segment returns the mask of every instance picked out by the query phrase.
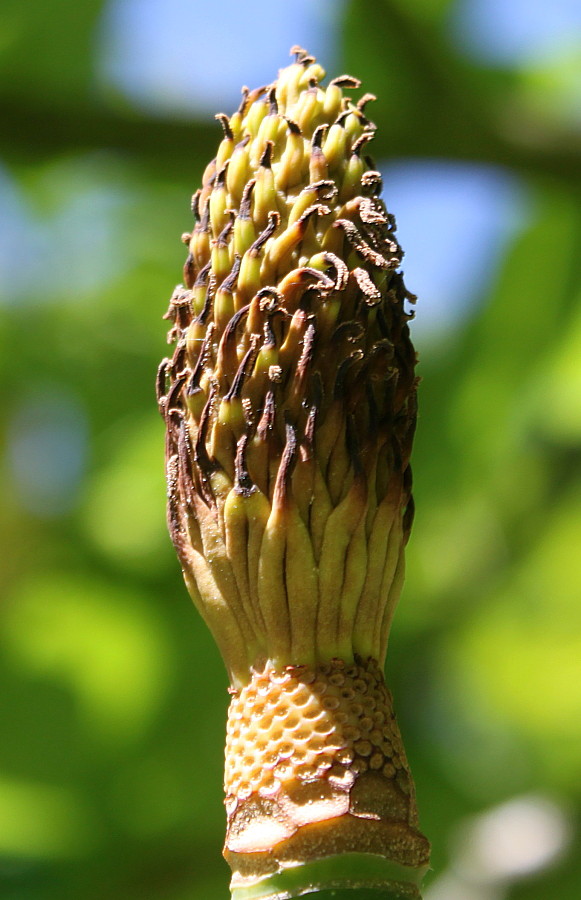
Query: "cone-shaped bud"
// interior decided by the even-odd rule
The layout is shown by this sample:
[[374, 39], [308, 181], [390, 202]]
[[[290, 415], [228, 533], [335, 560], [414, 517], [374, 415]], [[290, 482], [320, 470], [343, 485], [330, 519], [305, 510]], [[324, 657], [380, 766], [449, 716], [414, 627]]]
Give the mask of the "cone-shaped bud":
[[244, 92], [240, 109], [230, 118], [218, 115], [224, 135], [194, 200], [194, 222], [185, 270], [186, 289], [177, 288], [168, 311], [176, 353], [160, 367], [157, 394], [167, 425], [168, 521], [188, 588], [215, 637], [230, 675], [233, 692], [227, 753], [226, 785], [229, 828], [226, 849], [239, 887], [295, 864], [341, 852], [375, 854], [416, 875], [427, 865], [428, 844], [417, 830], [413, 788], [382, 674], [390, 626], [402, 585], [405, 547], [412, 520], [410, 455], [416, 418], [416, 356], [409, 338], [407, 302], [413, 302], [399, 271], [402, 253], [394, 234], [395, 223], [379, 196], [382, 181], [367, 153], [375, 128], [364, 113], [369, 94], [356, 104], [346, 95], [360, 84], [346, 75], [322, 87], [323, 69], [299, 47], [296, 59], [270, 87]]

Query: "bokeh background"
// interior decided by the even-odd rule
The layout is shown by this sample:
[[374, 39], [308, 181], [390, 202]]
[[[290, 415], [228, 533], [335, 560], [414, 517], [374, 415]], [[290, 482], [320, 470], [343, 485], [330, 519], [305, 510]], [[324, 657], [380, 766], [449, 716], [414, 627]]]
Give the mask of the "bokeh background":
[[296, 42], [315, 53], [333, 76], [348, 71], [379, 97], [371, 113], [379, 128], [373, 151], [384, 176], [386, 202], [397, 217], [407, 283], [419, 296], [414, 333], [421, 357], [421, 415], [414, 458], [418, 515], [409, 550], [408, 578], [393, 632], [387, 668], [417, 785], [423, 827], [434, 847], [425, 900], [577, 900], [581, 894], [581, 585], [581, 6], [573, 0], [298, 0], [219, 0], [3, 0], [0, 48], [0, 377], [2, 386], [0, 696], [0, 896], [5, 900], [216, 900], [227, 897], [228, 870], [220, 855], [224, 823], [221, 784], [227, 682], [215, 646], [188, 600], [164, 525], [163, 430], [153, 396], [155, 366], [165, 352], [163, 314], [185, 257], [179, 234], [191, 227], [189, 199], [221, 135], [212, 113], [236, 109], [240, 86], [270, 82]]

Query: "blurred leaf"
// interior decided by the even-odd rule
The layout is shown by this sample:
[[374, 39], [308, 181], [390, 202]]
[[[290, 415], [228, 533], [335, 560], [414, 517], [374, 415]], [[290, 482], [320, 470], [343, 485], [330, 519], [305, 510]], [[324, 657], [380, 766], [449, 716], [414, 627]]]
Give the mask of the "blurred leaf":
[[85, 0], [81, 3], [70, 0], [52, 0], [48, 4], [33, 0], [22, 4], [14, 0], [4, 2], [3, 14], [6, 28], [0, 59], [1, 93], [17, 85], [20, 92], [28, 91], [36, 96], [58, 98], [70, 94], [76, 97], [88, 91], [93, 79], [93, 58], [94, 30], [104, 5], [103, 0]]
[[73, 857], [86, 852], [94, 842], [95, 824], [76, 796], [61, 787], [0, 779], [0, 856], [49, 857]]
[[496, 596], [489, 597], [486, 605], [445, 646], [446, 664], [452, 689], [461, 700], [464, 713], [486, 719], [501, 717], [505, 726], [523, 735], [540, 751], [546, 783], [579, 794], [579, 766], [578, 749], [581, 738], [581, 695], [570, 687], [581, 683], [581, 591], [578, 585], [578, 546], [581, 533], [581, 482], [560, 507], [540, 524], [541, 533], [531, 552]]
[[529, 402], [535, 408], [537, 425], [540, 432], [551, 440], [578, 448], [581, 440], [581, 295], [579, 295], [574, 312], [567, 327], [563, 329], [563, 337], [555, 349], [553, 358], [532, 386], [532, 395]]
[[52, 572], [48, 578], [36, 577], [22, 581], [11, 601], [4, 625], [7, 651], [14, 665], [22, 667], [38, 677], [47, 677], [62, 683], [77, 701], [80, 722], [94, 737], [105, 742], [117, 744], [136, 739], [148, 725], [166, 695], [171, 671], [170, 655], [163, 623], [132, 590], [84, 576], [77, 577]]
[[166, 492], [163, 474], [163, 424], [149, 415], [132, 418], [117, 423], [113, 455], [109, 465], [97, 473], [92, 481], [86, 500], [83, 518], [89, 535], [97, 547], [115, 561], [141, 572], [151, 572], [174, 564], [163, 513]]
[[[540, 125], [548, 123], [552, 129], [570, 131], [572, 137], [581, 131], [581, 86], [579, 75], [581, 68], [581, 46], [576, 42], [570, 46], [563, 47], [551, 58], [534, 66], [523, 67], [519, 73], [516, 90], [518, 98], [529, 115], [531, 123], [535, 121]], [[536, 135], [540, 141], [543, 135]]]

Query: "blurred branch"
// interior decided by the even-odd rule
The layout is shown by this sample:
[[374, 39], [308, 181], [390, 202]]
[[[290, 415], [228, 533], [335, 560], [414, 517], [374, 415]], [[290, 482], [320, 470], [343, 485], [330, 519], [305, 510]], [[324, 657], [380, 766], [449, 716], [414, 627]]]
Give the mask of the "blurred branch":
[[383, 0], [379, 7], [375, 0], [352, 0], [347, 9], [343, 32], [346, 62], [363, 77], [368, 88], [379, 80], [384, 96], [392, 95], [389, 127], [379, 127], [372, 151], [376, 157], [414, 156], [467, 160], [508, 166], [521, 171], [581, 184], [581, 136], [579, 132], [535, 116], [520, 103], [514, 72], [487, 70], [462, 57], [451, 44], [441, 24], [423, 15], [421, 7], [398, 0]]
[[0, 136], [0, 156], [9, 162], [40, 163], [62, 154], [106, 150], [129, 156], [168, 174], [186, 173], [198, 156], [209, 158], [217, 142], [219, 129], [211, 116], [206, 123], [158, 118], [130, 110], [114, 110], [98, 104], [46, 106], [30, 96], [12, 96], [5, 94], [0, 99], [0, 120], [3, 124]]
[[[10, 163], [36, 163], [46, 161], [59, 154], [104, 150], [123, 154], [169, 175], [182, 174], [190, 169], [195, 158], [210, 157], [217, 140], [217, 127], [212, 119], [206, 122], [166, 119], [128, 110], [115, 110], [99, 104], [46, 106], [32, 96], [5, 94], [0, 97], [0, 116], [3, 126], [0, 136], [0, 156]], [[376, 156], [427, 157], [461, 159], [505, 165], [528, 172], [581, 183], [581, 168], [578, 148], [571, 143], [535, 145], [511, 141], [508, 136], [497, 134], [485, 120], [484, 112], [477, 99], [456, 90], [446, 89], [442, 73], [434, 72], [431, 61], [422, 56], [415, 36], [414, 46], [410, 48], [422, 83], [440, 96], [434, 102], [438, 108], [446, 104], [446, 118], [439, 128], [426, 128], [422, 118], [414, 128], [380, 129], [374, 148]], [[412, 39], [398, 23], [398, 39]], [[475, 109], [479, 122], [475, 128]], [[469, 119], [466, 110], [473, 106]]]

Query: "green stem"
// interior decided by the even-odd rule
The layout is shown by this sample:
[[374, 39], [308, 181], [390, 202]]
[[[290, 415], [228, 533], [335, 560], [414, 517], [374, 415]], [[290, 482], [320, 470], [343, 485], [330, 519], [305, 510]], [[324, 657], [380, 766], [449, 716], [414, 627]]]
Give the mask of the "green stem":
[[247, 885], [232, 889], [232, 900], [291, 900], [302, 897], [316, 897], [320, 900], [396, 900], [421, 900], [419, 886], [427, 867], [415, 868], [400, 865], [373, 854], [363, 853], [347, 853], [329, 857], [312, 862], [287, 868], [277, 874], [254, 880]]

